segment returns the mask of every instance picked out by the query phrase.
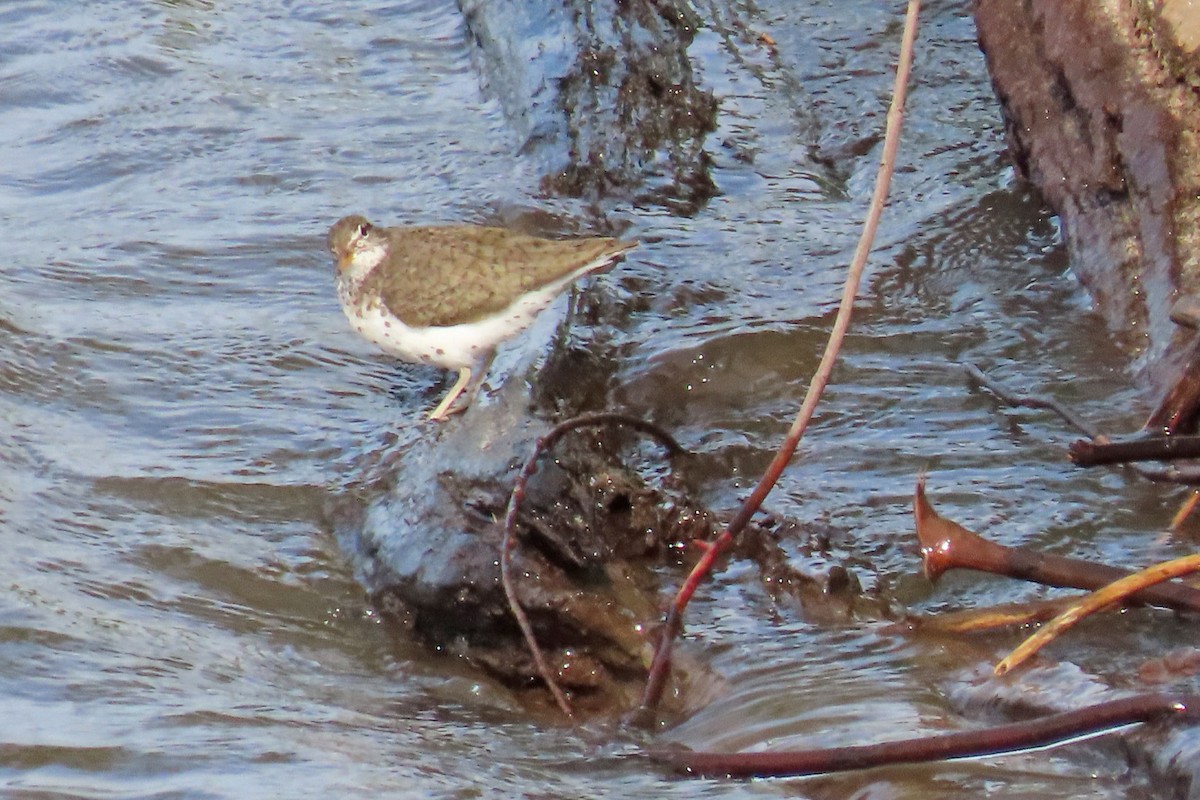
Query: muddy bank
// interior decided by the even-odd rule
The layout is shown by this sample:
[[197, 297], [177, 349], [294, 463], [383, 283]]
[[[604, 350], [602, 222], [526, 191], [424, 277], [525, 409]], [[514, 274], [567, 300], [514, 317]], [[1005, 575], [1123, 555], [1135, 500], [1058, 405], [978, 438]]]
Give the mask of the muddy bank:
[[1138, 364], [1147, 370], [1158, 390], [1172, 378], [1193, 337], [1179, 330], [1169, 321], [1169, 310], [1180, 293], [1200, 290], [1200, 97], [1197, 93], [1196, 19], [1187, 0], [1094, 0], [1007, 2], [1003, 0], [977, 0], [974, 7], [980, 41], [1002, 110], [1011, 156], [1020, 174], [1035, 184], [1062, 220], [1072, 266], [1119, 337], [1141, 355]]

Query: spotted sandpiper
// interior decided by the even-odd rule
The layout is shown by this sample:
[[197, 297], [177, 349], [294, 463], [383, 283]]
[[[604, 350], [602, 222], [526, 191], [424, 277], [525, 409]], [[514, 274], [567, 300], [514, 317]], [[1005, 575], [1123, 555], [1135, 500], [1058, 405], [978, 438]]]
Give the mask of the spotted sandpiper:
[[[463, 225], [379, 228], [358, 214], [338, 220], [328, 232], [328, 245], [335, 258], [337, 295], [343, 310], [355, 330], [388, 353], [406, 361], [431, 364], [459, 371], [457, 382], [428, 417], [437, 421], [466, 408], [498, 344], [523, 329], [574, 280], [612, 265], [637, 243], [610, 238], [543, 239], [498, 228]], [[473, 373], [479, 373], [464, 402], [451, 408], [471, 383]]]

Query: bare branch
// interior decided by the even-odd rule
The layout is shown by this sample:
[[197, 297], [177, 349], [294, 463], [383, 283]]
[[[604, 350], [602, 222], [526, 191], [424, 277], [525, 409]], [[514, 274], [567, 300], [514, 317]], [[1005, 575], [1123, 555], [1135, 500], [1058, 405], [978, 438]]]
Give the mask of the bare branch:
[[850, 323], [854, 303], [888, 193], [898, 150], [920, 5], [919, 0], [909, 0], [879, 169], [870, 206], [846, 279], [837, 315], [824, 352], [799, 411], [778, 451], [759, 482], [726, 528], [710, 545], [684, 582], [668, 611], [640, 705], [640, 712], [644, 715], [657, 706], [663, 692], [670, 667], [672, 646], [681, 629], [684, 610], [700, 584], [711, 571], [716, 561], [730, 546], [760, 507], [793, 456], [829, 380]]

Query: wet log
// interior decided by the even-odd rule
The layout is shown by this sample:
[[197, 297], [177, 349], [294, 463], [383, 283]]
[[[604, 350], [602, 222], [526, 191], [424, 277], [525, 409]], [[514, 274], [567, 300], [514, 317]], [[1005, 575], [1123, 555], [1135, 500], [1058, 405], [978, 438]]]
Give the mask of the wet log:
[[1080, 466], [1093, 466], [1140, 461], [1190, 459], [1200, 457], [1200, 436], [1188, 435], [1152, 436], [1114, 442], [1098, 443], [1082, 440], [1075, 441], [1068, 447], [1068, 455], [1072, 462]]
[[911, 764], [1004, 754], [1076, 740], [1085, 735], [1133, 724], [1173, 718], [1189, 721], [1197, 718], [1200, 697], [1188, 695], [1144, 694], [1105, 702], [1072, 711], [985, 729], [948, 733], [862, 745], [779, 752], [722, 753], [679, 750], [654, 751], [650, 756], [688, 774], [737, 778], [764, 777], [799, 777], [867, 769], [900, 764]]
[[1032, 181], [1061, 218], [1073, 269], [1087, 286], [1116, 333], [1143, 357], [1140, 362], [1157, 393], [1177, 380], [1188, 359], [1193, 332], [1176, 329], [1168, 315], [1178, 292], [1195, 292], [1200, 281], [1200, 103], [1197, 48], [1200, 24], [1190, 0], [976, 0], [974, 9], [979, 39], [1003, 113], [1011, 156], [1021, 175]]
[[[442, 424], [424, 422], [417, 440], [382, 469], [394, 484], [369, 502], [362, 518], [343, 518], [336, 531], [360, 581], [386, 618], [432, 649], [457, 656], [542, 706], [549, 702], [509, 607], [500, 580], [501, 524], [516, 473], [550, 423], [532, 412], [526, 382], [512, 376], [493, 396], [480, 397], [465, 413]], [[565, 438], [530, 481], [516, 528], [518, 540], [511, 559], [515, 591], [560, 685], [584, 713], [619, 713], [631, 706], [641, 688], [659, 620], [659, 569], [677, 560], [682, 540], [708, 533], [708, 514], [690, 504], [681, 489], [649, 484], [635, 465], [649, 463], [651, 446], [640, 456], [633, 437], [616, 428], [578, 432]], [[570, 352], [554, 354], [543, 372], [550, 381]], [[685, 661], [681, 681], [707, 680], [701, 673], [690, 673]], [[530, 353], [522, 364], [529, 370], [537, 355]], [[710, 693], [693, 686], [697, 700]]]
[[674, 0], [635, 0], [599, 3], [510, 0], [459, 0], [465, 22], [479, 48], [487, 90], [498, 98], [510, 124], [522, 139], [521, 154], [538, 164], [547, 193], [593, 198], [609, 196], [634, 197], [643, 203], [664, 204], [684, 213], [692, 213], [716, 193], [705, 148], [706, 136], [716, 128], [717, 100], [697, 81], [687, 51], [701, 22], [691, 4]]

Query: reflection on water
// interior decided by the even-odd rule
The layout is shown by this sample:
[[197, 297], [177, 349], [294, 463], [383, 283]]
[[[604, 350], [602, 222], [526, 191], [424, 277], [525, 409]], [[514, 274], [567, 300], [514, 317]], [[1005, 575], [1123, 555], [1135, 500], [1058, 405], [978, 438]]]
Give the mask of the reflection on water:
[[[479, 220], [537, 207], [600, 229], [618, 218], [645, 244], [603, 287], [638, 309], [617, 335], [628, 355], [611, 403], [665, 422], [704, 456], [711, 502], [727, 508], [764, 465], [815, 365], [872, 180], [897, 22], [872, 2], [695, 6], [705, 20], [689, 50], [700, 88], [714, 94], [721, 111], [704, 147], [716, 196], [685, 217], [668, 203], [598, 205], [543, 194], [539, 173], [483, 76], [460, 12], [453, 3], [75, 3], [11, 0], [0, 6], [0, 205], [6, 244], [0, 310], [0, 543], [8, 568], [0, 595], [0, 777], [15, 796], [330, 796], [337, 792], [463, 796], [510, 791], [567, 796], [758, 795], [797, 785], [670, 782], [640, 762], [604, 759], [568, 731], [529, 720], [500, 689], [376, 623], [332, 539], [332, 516], [362, 505], [372, 470], [428, 432], [414, 424], [441, 374], [394, 364], [351, 335], [337, 309], [322, 237], [328, 222], [355, 210], [382, 221]], [[772, 507], [802, 518], [825, 518], [852, 531], [866, 583], [918, 585], [907, 504], [916, 471], [930, 469], [930, 493], [944, 513], [1006, 541], [1149, 560], [1146, 544], [1172, 512], [1164, 492], [1105, 472], [1083, 477], [1060, 466], [1066, 436], [1053, 420], [1002, 409], [967, 388], [953, 364], [970, 358], [1013, 381], [1060, 395], [1112, 430], [1136, 427], [1124, 364], [1063, 264], [1054, 229], [1033, 200], [1008, 180], [997, 117], [965, 7], [945, 2], [929, 8], [895, 196], [838, 381]], [[936, 645], [809, 625], [765, 598], [745, 569], [723, 576], [696, 607], [688, 632], [729, 681], [729, 694], [670, 735], [693, 746], [759, 747], [956, 725], [941, 692]], [[1119, 768], [1087, 750], [803, 784], [826, 795], [949, 796], [1000, 786], [1007, 796], [1124, 795]], [[967, 578], [914, 599], [931, 605], [1024, 591]], [[1134, 630], [1117, 633], [1110, 648], [1138, 642]], [[992, 657], [984, 641], [961, 660]], [[1141, 509], [1117, 520], [1113, 507]]]

